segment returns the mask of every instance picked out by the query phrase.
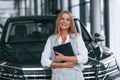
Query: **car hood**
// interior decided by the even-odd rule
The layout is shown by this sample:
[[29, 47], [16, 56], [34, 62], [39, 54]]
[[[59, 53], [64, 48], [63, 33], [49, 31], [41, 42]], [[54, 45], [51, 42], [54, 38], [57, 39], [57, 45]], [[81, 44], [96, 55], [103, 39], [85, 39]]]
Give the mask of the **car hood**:
[[[27, 42], [23, 43], [9, 43], [3, 44], [1, 48], [0, 53], [3, 53], [1, 54], [0, 55], [1, 56], [0, 59], [3, 63], [4, 62], [15, 64], [24, 66], [22, 65], [34, 65], [39, 64], [37, 65], [41, 66], [40, 63], [41, 58], [41, 54], [43, 50], [45, 44], [40, 42], [39, 43], [35, 42], [25, 43]], [[40, 45], [42, 46], [39, 46]]]

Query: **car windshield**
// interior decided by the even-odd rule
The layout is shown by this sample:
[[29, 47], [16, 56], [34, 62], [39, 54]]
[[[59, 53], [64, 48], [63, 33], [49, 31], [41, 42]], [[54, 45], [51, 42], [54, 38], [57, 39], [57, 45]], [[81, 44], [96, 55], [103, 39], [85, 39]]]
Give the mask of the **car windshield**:
[[9, 42], [22, 42], [37, 41], [42, 41], [46, 40], [49, 36], [50, 35], [54, 32], [54, 24], [50, 22], [43, 22], [45, 23], [39, 22], [34, 23], [36, 22], [28, 22], [26, 23], [15, 23], [10, 26], [11, 27], [9, 31], [8, 32], [8, 38], [6, 38], [6, 41]]
[[[9, 26], [8, 32], [7, 30], [6, 40], [4, 41], [9, 42], [14, 42], [12, 43], [19, 42], [23, 42], [38, 41], [43, 41], [47, 40], [47, 39], [50, 35], [54, 33], [55, 27], [55, 23], [53, 22], [48, 21], [42, 22], [38, 22], [29, 21], [25, 22], [13, 23]], [[86, 28], [81, 24], [79, 20], [75, 19], [74, 21], [75, 21], [76, 28], [79, 33], [82, 34], [83, 39], [86, 43], [86, 41], [91, 41], [91, 37], [90, 36], [86, 30], [87, 29], [83, 29]]]

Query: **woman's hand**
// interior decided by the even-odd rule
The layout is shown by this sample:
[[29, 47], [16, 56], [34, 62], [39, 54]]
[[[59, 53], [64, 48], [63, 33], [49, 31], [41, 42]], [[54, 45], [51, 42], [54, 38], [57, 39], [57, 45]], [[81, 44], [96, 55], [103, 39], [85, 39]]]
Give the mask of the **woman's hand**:
[[64, 55], [58, 52], [55, 52], [56, 56], [55, 55], [56, 59], [57, 62], [62, 62], [63, 60]]
[[75, 66], [77, 64], [70, 62], [65, 62], [61, 65], [64, 67], [71, 68]]

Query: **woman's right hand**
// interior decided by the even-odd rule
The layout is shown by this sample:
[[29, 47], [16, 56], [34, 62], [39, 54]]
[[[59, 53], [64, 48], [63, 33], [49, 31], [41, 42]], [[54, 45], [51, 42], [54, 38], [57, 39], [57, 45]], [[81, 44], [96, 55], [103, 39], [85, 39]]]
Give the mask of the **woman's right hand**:
[[71, 68], [75, 66], [76, 64], [77, 63], [69, 62], [66, 62], [62, 63], [63, 68], [64, 67]]

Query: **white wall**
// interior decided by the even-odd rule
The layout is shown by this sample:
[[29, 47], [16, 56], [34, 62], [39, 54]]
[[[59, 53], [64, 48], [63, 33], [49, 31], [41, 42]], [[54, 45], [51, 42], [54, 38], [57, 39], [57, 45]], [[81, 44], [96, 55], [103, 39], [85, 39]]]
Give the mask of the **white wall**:
[[110, 2], [110, 49], [113, 51], [116, 58], [119, 63], [120, 66], [120, 0], [109, 0]]

